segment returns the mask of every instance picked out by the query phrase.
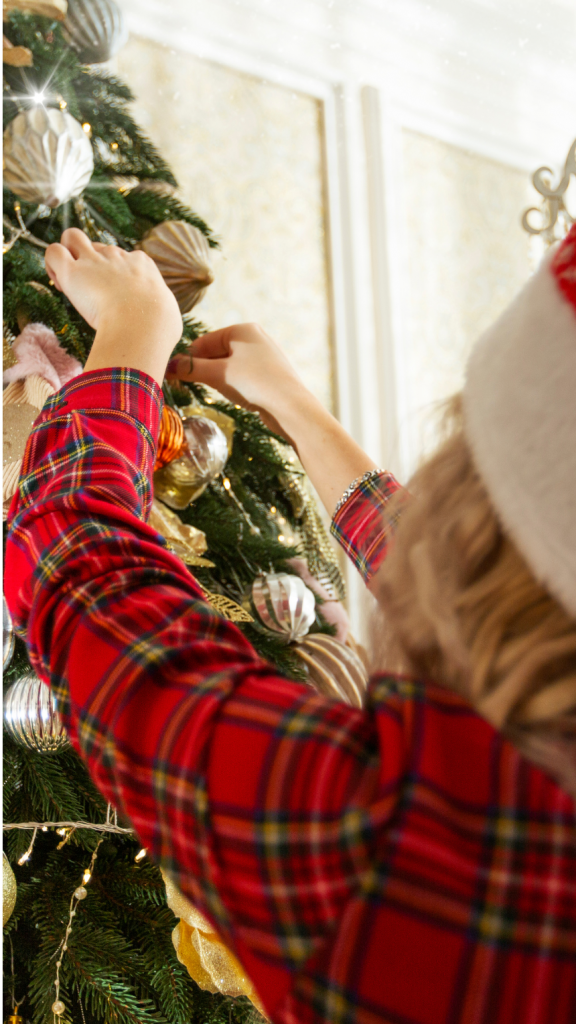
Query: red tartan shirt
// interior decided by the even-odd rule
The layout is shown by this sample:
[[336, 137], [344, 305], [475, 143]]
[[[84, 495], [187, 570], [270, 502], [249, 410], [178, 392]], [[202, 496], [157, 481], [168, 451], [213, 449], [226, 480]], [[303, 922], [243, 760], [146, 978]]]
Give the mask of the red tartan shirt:
[[[33, 666], [52, 687], [70, 736], [103, 794], [131, 820], [142, 844], [214, 925], [242, 962], [274, 1023], [289, 1024], [330, 1021], [346, 1024], [573, 1024], [576, 1019], [576, 821], [573, 801], [454, 693], [426, 682], [383, 675], [372, 680], [365, 709], [359, 710], [318, 697], [308, 687], [288, 680], [259, 658], [239, 630], [206, 605], [192, 576], [147, 523], [161, 395], [151, 378], [135, 371], [116, 369], [86, 373], [59, 391], [44, 407], [27, 445], [19, 491], [12, 504], [7, 556], [6, 596], [18, 629], [25, 632]], [[366, 575], [379, 562], [387, 538], [382, 509], [395, 481], [385, 475], [358, 489], [340, 511], [335, 529]]]

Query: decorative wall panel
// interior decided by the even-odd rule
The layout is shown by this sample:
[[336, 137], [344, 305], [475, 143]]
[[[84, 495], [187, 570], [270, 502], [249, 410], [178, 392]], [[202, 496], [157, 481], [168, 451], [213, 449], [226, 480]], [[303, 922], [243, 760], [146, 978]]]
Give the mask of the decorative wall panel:
[[328, 286], [324, 222], [321, 109], [316, 99], [134, 36], [117, 57], [118, 72], [136, 93], [135, 115], [172, 166], [186, 201], [209, 223], [222, 242], [222, 251], [216, 258], [216, 280], [194, 312], [210, 328], [251, 320], [260, 322], [286, 350], [309, 387], [329, 408], [333, 405]]
[[535, 198], [527, 173], [406, 129], [402, 133], [402, 186], [405, 215], [403, 231], [403, 292], [401, 300], [401, 318], [404, 328], [399, 362], [404, 394], [404, 406], [401, 426], [410, 447], [407, 462], [413, 466], [434, 441], [437, 403], [461, 389], [466, 358], [475, 339], [490, 325], [522, 286], [529, 274], [528, 239], [520, 224], [521, 213]]

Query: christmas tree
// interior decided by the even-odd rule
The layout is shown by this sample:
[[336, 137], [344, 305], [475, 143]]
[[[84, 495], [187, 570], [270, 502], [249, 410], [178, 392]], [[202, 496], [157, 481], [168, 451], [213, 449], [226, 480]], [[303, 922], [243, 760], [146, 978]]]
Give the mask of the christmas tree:
[[[4, 822], [5, 1012], [13, 1020], [149, 1024], [244, 1020], [256, 1014], [257, 1000], [248, 981], [212, 933], [173, 892], [168, 906], [165, 880], [149, 861], [130, 828], [99, 796], [78, 756], [68, 747], [46, 687], [33, 676], [24, 641], [4, 622], [5, 693]], [[211, 281], [210, 250], [219, 244], [206, 224], [178, 198], [176, 182], [168, 166], [129, 115], [130, 89], [100, 66], [124, 40], [122, 19], [110, 0], [11, 0], [5, 28], [4, 72], [5, 234], [4, 368], [7, 435], [5, 488], [15, 490], [23, 447], [33, 419], [46, 397], [82, 369], [94, 334], [47, 276], [43, 250], [69, 226], [81, 227], [93, 241], [132, 249], [139, 244], [156, 262], [184, 312], [179, 352], [205, 328], [190, 313]], [[334, 638], [335, 628], [324, 617], [322, 599], [341, 600], [344, 590], [333, 552], [295, 454], [254, 415], [197, 386], [167, 385], [154, 482], [155, 498], [151, 521], [163, 542], [188, 564], [216, 610], [237, 622], [259, 652], [284, 672], [354, 702], [363, 670], [358, 658]], [[218, 990], [211, 962], [227, 980]], [[341, 674], [327, 667], [341, 652]], [[178, 954], [171, 934], [177, 928]]]

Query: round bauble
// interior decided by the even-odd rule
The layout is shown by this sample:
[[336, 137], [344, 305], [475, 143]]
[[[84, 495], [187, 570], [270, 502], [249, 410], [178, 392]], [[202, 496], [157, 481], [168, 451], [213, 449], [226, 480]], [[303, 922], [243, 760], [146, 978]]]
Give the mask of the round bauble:
[[66, 111], [37, 106], [20, 113], [11, 121], [4, 133], [4, 182], [14, 193], [27, 201], [42, 204], [55, 208], [81, 193], [90, 180], [94, 166], [92, 146], [80, 123]]
[[157, 225], [143, 237], [137, 246], [153, 259], [166, 283], [176, 297], [180, 310], [184, 314], [189, 312], [202, 298], [207, 288], [214, 279], [209, 245], [203, 233], [196, 227], [184, 221], [167, 221]]
[[55, 752], [69, 743], [68, 738], [55, 707], [50, 689], [36, 675], [30, 674], [20, 678], [9, 687], [4, 699], [4, 723], [9, 734], [20, 745], [39, 752]]
[[154, 474], [154, 495], [173, 509], [182, 510], [203, 493], [206, 488], [222, 471], [228, 458], [228, 447], [226, 437], [220, 427], [210, 419], [198, 416], [184, 419], [183, 424], [185, 444], [185, 451]]
[[88, 64], [105, 62], [117, 53], [127, 41], [128, 31], [123, 14], [115, 0], [68, 0], [68, 7], [64, 25], [64, 31], [72, 47], [78, 54], [81, 61]]
[[252, 586], [252, 600], [257, 613], [264, 625], [274, 632], [282, 635], [287, 643], [303, 638], [308, 632], [315, 619], [316, 614], [314, 594], [304, 583], [299, 576], [280, 573], [271, 573], [257, 576]]
[[294, 651], [304, 664], [308, 672], [308, 681], [318, 693], [325, 697], [342, 701], [356, 707], [362, 707], [368, 680], [368, 674], [363, 662], [355, 650], [330, 635], [315, 633], [295, 646]]
[[5, 852], [3, 852], [3, 926], [6, 925], [13, 912], [17, 896], [17, 886], [15, 877], [11, 866]]
[[6, 669], [12, 658], [15, 645], [12, 621], [5, 597], [3, 594], [3, 669]]

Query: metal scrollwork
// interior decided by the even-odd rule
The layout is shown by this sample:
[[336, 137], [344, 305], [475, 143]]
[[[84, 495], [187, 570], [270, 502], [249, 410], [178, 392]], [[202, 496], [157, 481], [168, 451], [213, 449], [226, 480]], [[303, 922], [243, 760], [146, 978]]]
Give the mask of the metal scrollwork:
[[[576, 139], [568, 152], [563, 174], [559, 183], [556, 187], [552, 187], [553, 171], [547, 167], [541, 167], [533, 174], [532, 181], [535, 188], [543, 198], [541, 206], [528, 208], [522, 216], [522, 226], [531, 235], [535, 236], [539, 235], [548, 246], [566, 235], [571, 225], [575, 222], [575, 218], [567, 208], [564, 200], [573, 174], [576, 178]], [[540, 223], [536, 224], [530, 222], [530, 217], [534, 212], [538, 216]]]

